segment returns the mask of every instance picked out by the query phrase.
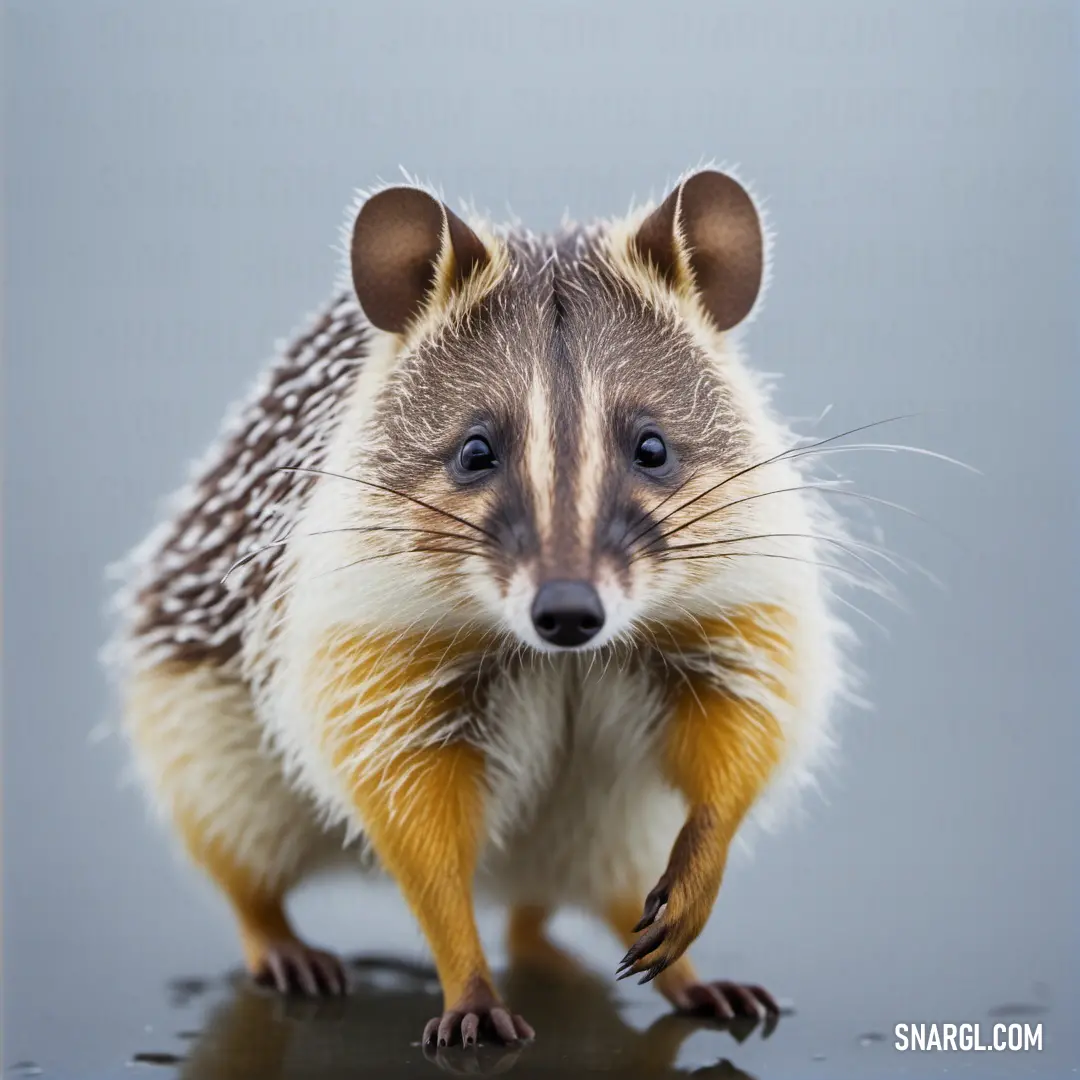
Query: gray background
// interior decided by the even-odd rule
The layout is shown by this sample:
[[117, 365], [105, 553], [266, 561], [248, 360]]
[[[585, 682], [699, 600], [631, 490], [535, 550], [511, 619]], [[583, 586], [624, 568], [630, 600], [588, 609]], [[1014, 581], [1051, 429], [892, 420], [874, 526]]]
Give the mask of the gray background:
[[[508, 206], [535, 227], [620, 211], [705, 157], [736, 164], [766, 198], [777, 231], [774, 286], [747, 343], [757, 366], [785, 373], [778, 401], [787, 414], [812, 418], [831, 404], [821, 435], [911, 410], [922, 417], [875, 434], [956, 456], [982, 469], [982, 477], [915, 455], [851, 454], [836, 460], [864, 491], [912, 506], [929, 524], [881, 511], [889, 545], [944, 579], [944, 592], [917, 575], [898, 580], [908, 611], [867, 605], [889, 634], [861, 622], [872, 712], [844, 717], [844, 759], [803, 823], [764, 843], [732, 874], [698, 954], [715, 968], [728, 956], [800, 1005], [800, 1027], [731, 1052], [744, 1065], [774, 1076], [901, 1020], [976, 1021], [1001, 1002], [1047, 1000], [1047, 1052], [997, 1068], [1078, 1064], [1075, 1037], [1078, 699], [1075, 672], [1075, 443], [1077, 312], [1076, 14], [1071, 4], [1034, 1], [654, 3], [172, 3], [24, 0], [6, 5], [5, 302], [4, 1063], [26, 1056], [57, 1067], [106, 1068], [126, 1051], [168, 973], [223, 970], [238, 954], [225, 906], [176, 860], [134, 791], [119, 787], [123, 748], [87, 741], [108, 707], [95, 653], [102, 639], [103, 567], [141, 536], [166, 493], [279, 339], [324, 298], [335, 274], [337, 231], [353, 189], [407, 168], [501, 216]], [[349, 885], [314, 888], [295, 907], [311, 936], [347, 950], [390, 943], [419, 953], [420, 939], [393, 893]], [[607, 972], [618, 948], [568, 918], [561, 929]], [[884, 1046], [872, 1051], [882, 1072], [919, 1063]]]

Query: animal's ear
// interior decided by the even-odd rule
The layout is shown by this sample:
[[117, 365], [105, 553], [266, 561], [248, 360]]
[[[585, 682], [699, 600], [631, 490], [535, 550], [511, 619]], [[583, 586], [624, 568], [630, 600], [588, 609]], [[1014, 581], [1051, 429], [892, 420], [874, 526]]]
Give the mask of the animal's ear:
[[423, 310], [441, 269], [447, 273], [452, 287], [489, 262], [489, 254], [476, 234], [441, 202], [416, 187], [392, 187], [374, 194], [362, 205], [353, 228], [350, 253], [352, 277], [357, 297], [370, 322], [379, 329], [399, 333]]
[[684, 180], [641, 225], [633, 240], [639, 254], [675, 287], [680, 286], [687, 271], [692, 279], [691, 284], [718, 330], [725, 331], [740, 323], [749, 313], [760, 291], [764, 264], [764, 237], [755, 205], [743, 187], [731, 177], [716, 171], [701, 171]]

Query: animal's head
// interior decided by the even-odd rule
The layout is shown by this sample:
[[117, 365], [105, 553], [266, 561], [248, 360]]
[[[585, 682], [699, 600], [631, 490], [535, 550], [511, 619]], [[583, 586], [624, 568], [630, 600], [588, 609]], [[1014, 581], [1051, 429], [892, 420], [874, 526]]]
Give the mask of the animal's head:
[[728, 333], [747, 318], [761, 291], [765, 256], [762, 226], [753, 201], [740, 184], [721, 172], [701, 171], [686, 178], [660, 203], [621, 220], [543, 237], [463, 220], [419, 187], [393, 187], [377, 192], [361, 206], [349, 239], [353, 288], [370, 322], [386, 335], [369, 384], [372, 399], [346, 466], [367, 484], [363, 513], [373, 551], [384, 544], [378, 576], [404, 599], [420, 574], [430, 586], [432, 609], [467, 611], [469, 620], [543, 651], [596, 647], [648, 628], [652, 618], [692, 617], [696, 594], [728, 560], [690, 558], [718, 551], [713, 545], [736, 528], [746, 534], [754, 500], [720, 513], [751, 490], [735, 476], [770, 448], [761, 395], [729, 345]]

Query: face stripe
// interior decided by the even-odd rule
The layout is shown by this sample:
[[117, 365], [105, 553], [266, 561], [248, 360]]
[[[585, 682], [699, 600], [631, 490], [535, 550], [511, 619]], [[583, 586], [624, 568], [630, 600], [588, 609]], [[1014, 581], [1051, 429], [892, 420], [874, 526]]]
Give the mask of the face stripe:
[[577, 540], [580, 551], [589, 551], [593, 547], [606, 472], [604, 406], [600, 381], [587, 368], [583, 371], [578, 426], [575, 489], [576, 496], [575, 519]]
[[[484, 607], [506, 605], [517, 636], [532, 641], [530, 607], [539, 586], [556, 579], [584, 580], [604, 589], [604, 606], [622, 612], [629, 597], [645, 595], [644, 581], [663, 571], [656, 560], [631, 562], [647, 540], [656, 541], [648, 514], [686, 471], [710, 477], [732, 457], [727, 424], [731, 411], [723, 384], [672, 310], [650, 305], [605, 264], [589, 238], [577, 235], [556, 248], [546, 240], [510, 245], [513, 269], [467, 320], [453, 323], [420, 344], [395, 385], [394, 408], [388, 408], [378, 480], [400, 490], [413, 491], [468, 520], [479, 520], [491, 541], [466, 562], [472, 580], [483, 583]], [[447, 475], [447, 464], [474, 428], [490, 436], [500, 467], [474, 486]], [[672, 477], [640, 473], [632, 465], [632, 441], [644, 420], [655, 423], [676, 453]], [[698, 530], [706, 540], [717, 534], [710, 519], [710, 531]], [[676, 509], [676, 501], [660, 506], [660, 514]]]
[[542, 371], [538, 369], [533, 374], [529, 391], [524, 461], [526, 474], [533, 498], [535, 525], [542, 549], [548, 547], [553, 532], [556, 476], [556, 448], [554, 444], [551, 399]]

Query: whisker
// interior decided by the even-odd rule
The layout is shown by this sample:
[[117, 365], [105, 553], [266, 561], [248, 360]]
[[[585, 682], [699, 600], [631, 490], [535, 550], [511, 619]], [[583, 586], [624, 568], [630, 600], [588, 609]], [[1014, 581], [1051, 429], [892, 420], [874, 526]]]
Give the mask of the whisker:
[[832, 599], [855, 613], [872, 624], [887, 638], [891, 637], [889, 630], [878, 620], [859, 607], [840, 595], [834, 594]]
[[676, 666], [676, 670], [683, 678], [698, 707], [702, 713], [706, 711], [694, 685], [688, 674], [682, 669], [689, 666], [686, 656], [672, 629], [665, 622], [661, 626], [671, 640], [683, 663], [683, 667]]
[[376, 526], [357, 526], [313, 531], [305, 533], [292, 533], [278, 540], [266, 544], [247, 554], [232, 564], [222, 579], [223, 585], [233, 572], [269, 550], [287, 545], [293, 539], [348, 533], [383, 532], [420, 534], [456, 540], [466, 543], [482, 543], [482, 541], [456, 533], [446, 531], [400, 526]]
[[673, 602], [673, 606], [677, 607], [689, 619], [693, 622], [703, 641], [708, 643], [709, 639], [709, 635], [698, 618], [683, 605]]
[[[463, 624], [455, 633], [434, 666], [436, 671], [441, 670], [447, 658], [451, 653], [461, 634], [468, 628]], [[417, 712], [421, 711], [438, 687], [438, 682], [432, 681], [425, 693], [414, 707]]]
[[418, 547], [411, 549], [412, 552], [421, 553], [434, 553], [449, 554], [487, 558], [484, 552], [472, 550], [464, 550], [455, 548], [439, 547]]
[[[723, 480], [676, 507], [649, 528], [658, 528], [676, 514], [711, 494], [725, 485], [757, 469], [796, 455], [801, 456], [807, 452], [827, 445], [854, 434], [890, 423], [913, 418], [914, 414], [904, 414], [858, 426], [825, 439], [805, 445], [796, 445], [753, 465], [742, 468]], [[647, 529], [630, 540], [630, 546], [651, 530]]]
[[797, 457], [866, 450], [880, 450], [888, 452], [906, 452], [918, 455], [927, 456], [964, 469], [976, 475], [983, 475], [979, 469], [967, 463], [935, 451], [924, 448], [898, 444], [864, 443], [821, 449], [807, 447], [791, 456]]
[[[418, 553], [428, 553], [428, 548], [406, 548], [390, 552], [381, 552], [363, 557], [342, 565], [291, 580], [262, 596], [259, 600], [259, 605], [273, 608], [285, 602], [291, 593], [301, 586], [306, 586], [332, 575], [366, 563], [403, 555]], [[483, 556], [483, 552], [467, 551], [445, 548], [432, 548], [429, 553], [442, 553]], [[275, 631], [286, 622], [287, 616], [283, 611], [271, 624], [271, 629]]]
[[671, 670], [663, 650], [660, 646], [656, 633], [652, 630], [650, 620], [641, 615], [631, 627], [630, 632], [632, 636], [646, 636], [651, 641], [653, 649], [665, 667], [665, 671]]
[[665, 562], [696, 561], [742, 557], [771, 558], [799, 562], [804, 564], [834, 571], [859, 583], [866, 586], [866, 582], [848, 568], [838, 564], [828, 563], [780, 553], [752, 552], [715, 552], [703, 554], [691, 555], [659, 556], [656, 561]]
[[[699, 474], [695, 471], [657, 504], [638, 515], [636, 519], [629, 524], [620, 538], [620, 543], [624, 541], [631, 530], [635, 528], [658, 510], [687, 486]], [[635, 542], [631, 539], [630, 546]]]
[[642, 550], [647, 551], [656, 544], [709, 517], [735, 506], [771, 495], [809, 490], [819, 490], [829, 493], [842, 495], [889, 507], [921, 520], [926, 520], [907, 507], [874, 496], [837, 487], [827, 484], [818, 483], [797, 485], [755, 493], [732, 500], [720, 506], [704, 512], [694, 518], [660, 534], [648, 543]]
[[285, 471], [341, 479], [357, 483], [406, 500], [457, 522], [481, 534], [494, 543], [498, 543], [498, 536], [466, 519], [418, 498], [384, 485], [343, 474], [324, 470], [301, 467], [282, 467], [275, 471]]
[[[804, 533], [775, 533], [744, 535], [707, 541], [695, 542], [672, 546], [667, 551], [676, 552], [707, 547], [762, 539], [783, 538], [801, 538], [832, 544], [887, 582], [887, 578], [879, 568], [850, 549], [849, 545], [861, 547], [878, 555], [901, 574], [906, 572], [900, 564], [876, 546], [851, 540], [845, 541], [833, 537]], [[635, 558], [647, 557], [643, 553]]]

